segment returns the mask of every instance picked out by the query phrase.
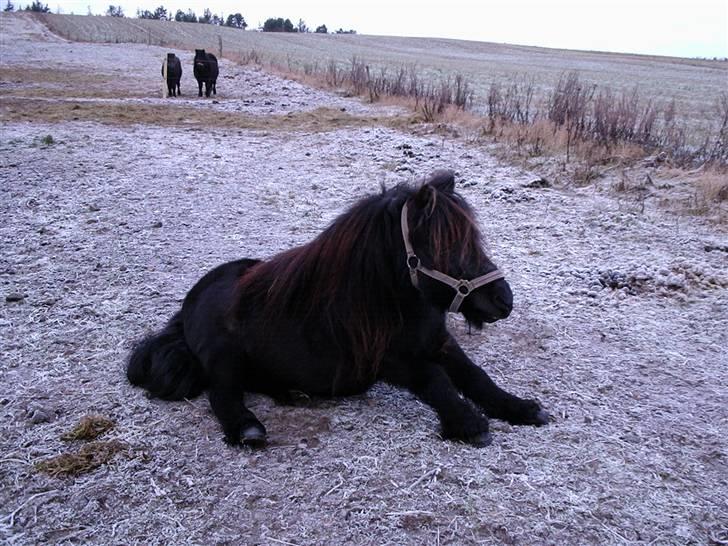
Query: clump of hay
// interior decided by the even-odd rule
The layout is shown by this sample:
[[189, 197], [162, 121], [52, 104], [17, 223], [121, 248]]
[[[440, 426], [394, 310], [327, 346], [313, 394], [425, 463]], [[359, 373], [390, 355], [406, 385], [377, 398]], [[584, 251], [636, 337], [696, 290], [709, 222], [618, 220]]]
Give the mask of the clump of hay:
[[102, 434], [114, 427], [114, 422], [110, 419], [101, 415], [89, 415], [82, 418], [78, 425], [72, 430], [62, 435], [61, 439], [66, 441], [81, 440], [92, 440], [97, 438]]
[[90, 442], [84, 445], [76, 453], [64, 453], [37, 463], [34, 468], [53, 477], [78, 475], [89, 472], [108, 462], [118, 453], [126, 449], [126, 444], [118, 439], [104, 442], [100, 441]]

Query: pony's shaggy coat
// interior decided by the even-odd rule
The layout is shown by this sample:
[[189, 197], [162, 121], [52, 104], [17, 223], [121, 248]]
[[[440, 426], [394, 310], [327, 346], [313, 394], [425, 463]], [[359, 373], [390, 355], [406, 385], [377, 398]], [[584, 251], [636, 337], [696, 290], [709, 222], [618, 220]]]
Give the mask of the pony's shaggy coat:
[[203, 89], [203, 83], [205, 87], [205, 96], [210, 97], [211, 93], [216, 95], [216, 83], [219, 73], [218, 61], [215, 55], [207, 52], [203, 49], [196, 49], [193, 64], [193, 73], [198, 85], [198, 96], [202, 97]]
[[[211, 406], [222, 425], [227, 443], [259, 442], [265, 439], [265, 428], [242, 403], [243, 391], [262, 392], [282, 399], [293, 390], [316, 396], [331, 396], [363, 392], [379, 379], [407, 388], [434, 407], [441, 419], [443, 436], [482, 445], [489, 443], [487, 415], [519, 424], [545, 424], [549, 417], [536, 402], [515, 397], [496, 387], [484, 371], [469, 360], [446, 329], [445, 317], [454, 289], [427, 278], [417, 288], [410, 283], [400, 222], [401, 209], [407, 202], [411, 242], [425, 265], [459, 278], [474, 278], [496, 268], [482, 250], [481, 238], [470, 207], [454, 190], [454, 173], [440, 170], [418, 188], [399, 186], [359, 201], [308, 244], [280, 253], [266, 261], [245, 259], [221, 265], [204, 276], [187, 295], [182, 308], [162, 331], [143, 340], [132, 350], [127, 371], [129, 380], [161, 398], [176, 399], [195, 396], [208, 389]], [[507, 281], [500, 279], [473, 292], [465, 300], [460, 310], [474, 327], [506, 317], [512, 309], [512, 296]]]

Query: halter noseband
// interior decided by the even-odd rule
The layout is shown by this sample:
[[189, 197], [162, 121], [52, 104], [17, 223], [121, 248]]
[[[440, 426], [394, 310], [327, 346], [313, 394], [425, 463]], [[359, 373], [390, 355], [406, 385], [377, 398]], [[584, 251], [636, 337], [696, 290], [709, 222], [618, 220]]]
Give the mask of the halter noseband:
[[471, 280], [457, 279], [439, 271], [429, 269], [423, 266], [414, 251], [410, 241], [407, 214], [407, 204], [406, 201], [402, 208], [401, 217], [401, 226], [404, 243], [407, 256], [406, 261], [412, 284], [417, 288], [419, 287], [418, 278], [418, 271], [451, 287], [457, 292], [449, 308], [449, 312], [457, 313], [464, 299], [473, 291], [478, 288], [499, 279], [504, 278], [504, 275], [498, 268], [488, 273]]

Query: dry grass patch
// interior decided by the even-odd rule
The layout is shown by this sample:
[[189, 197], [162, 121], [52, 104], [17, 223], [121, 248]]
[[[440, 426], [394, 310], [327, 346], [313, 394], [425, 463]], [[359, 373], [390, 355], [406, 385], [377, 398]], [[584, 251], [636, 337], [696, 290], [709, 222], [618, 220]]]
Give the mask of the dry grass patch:
[[114, 422], [110, 419], [102, 415], [89, 415], [82, 418], [78, 425], [72, 430], [62, 435], [61, 439], [66, 441], [83, 440], [93, 440], [114, 427]]
[[305, 131], [317, 132], [347, 127], [358, 127], [376, 125], [403, 127], [410, 123], [409, 118], [355, 116], [337, 109], [325, 108], [282, 115], [257, 116], [243, 113], [227, 112], [205, 108], [180, 106], [169, 104], [162, 105], [120, 101], [106, 102], [63, 100], [51, 100], [36, 98], [13, 97], [0, 97], [0, 120], [5, 122], [18, 121], [61, 123], [69, 121], [94, 122], [117, 125], [144, 124], [158, 126], [173, 126], [262, 130]]
[[147, 96], [136, 86], [128, 85], [125, 79], [108, 74], [90, 74], [86, 71], [66, 68], [60, 69], [41, 69], [10, 67], [5, 66], [0, 73], [0, 85], [14, 96], [49, 98], [69, 95], [80, 98], [118, 98], [121, 94], [125, 97], [140, 97]]
[[716, 202], [724, 202], [728, 201], [728, 170], [723, 170], [719, 171], [711, 171], [700, 173], [695, 176], [695, 185], [708, 200]]
[[85, 82], [89, 80], [89, 74], [85, 71], [66, 68], [62, 70], [58, 69], [49, 69], [23, 68], [12, 66], [4, 66], [0, 74], [0, 82], [11, 84], [40, 84], [45, 83], [62, 84], [66, 84], [70, 85], [78, 82]]
[[39, 471], [47, 474], [52, 477], [74, 476], [90, 472], [113, 459], [119, 453], [127, 448], [126, 444], [118, 439], [104, 442], [98, 441], [87, 443], [78, 450], [70, 453], [64, 453], [36, 463], [35, 468]]

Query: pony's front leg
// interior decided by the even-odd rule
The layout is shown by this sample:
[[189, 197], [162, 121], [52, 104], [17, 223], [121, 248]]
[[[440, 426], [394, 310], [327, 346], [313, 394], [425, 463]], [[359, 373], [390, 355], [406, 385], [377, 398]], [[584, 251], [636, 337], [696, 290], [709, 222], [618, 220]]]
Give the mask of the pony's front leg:
[[242, 444], [254, 446], [261, 445], [266, 442], [266, 429], [253, 413], [245, 406], [243, 398], [242, 385], [237, 373], [239, 363], [231, 361], [229, 356], [215, 360], [210, 373], [210, 380], [208, 390], [208, 398], [213, 411], [223, 428], [225, 442], [230, 445], [235, 446]]
[[411, 363], [399, 360], [385, 363], [380, 373], [380, 379], [387, 382], [407, 389], [433, 408], [438, 414], [441, 424], [443, 438], [463, 441], [478, 447], [488, 446], [492, 440], [489, 430], [488, 419], [470, 403], [462, 398], [445, 371], [441, 366], [433, 362], [421, 361]]
[[536, 401], [517, 397], [498, 387], [485, 371], [472, 362], [454, 339], [450, 337], [441, 351], [439, 360], [454, 384], [462, 393], [466, 397], [482, 407], [489, 417], [503, 420], [515, 425], [532, 425], [539, 426], [547, 424], [551, 417]]

